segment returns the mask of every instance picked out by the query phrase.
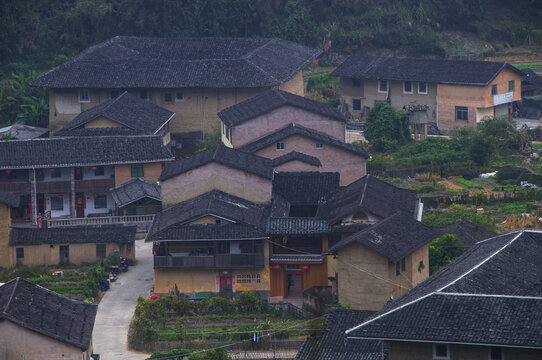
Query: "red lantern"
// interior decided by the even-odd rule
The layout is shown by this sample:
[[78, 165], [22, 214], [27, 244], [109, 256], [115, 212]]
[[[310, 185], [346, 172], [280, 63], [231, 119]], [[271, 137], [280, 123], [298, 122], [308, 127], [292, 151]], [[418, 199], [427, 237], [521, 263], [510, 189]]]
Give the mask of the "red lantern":
[[98, 194], [96, 193], [95, 194], [94, 192], [93, 197], [95, 200], [98, 196]]
[[11, 174], [12, 170], [8, 170], [10, 169], [6, 170], [7, 175], [9, 176]]
[[95, 171], [97, 167], [95, 165], [94, 167], [93, 165], [92, 170]]
[[305, 265], [301, 268], [305, 271], [309, 269], [309, 266], [307, 265]]
[[50, 171], [52, 173], [56, 170], [53, 168], [51, 168]]
[[63, 199], [63, 195], [61, 194], [59, 194], [58, 197], [58, 199], [62, 200]]
[[281, 265], [275, 265], [272, 267], [276, 270], [280, 270], [281, 269]]

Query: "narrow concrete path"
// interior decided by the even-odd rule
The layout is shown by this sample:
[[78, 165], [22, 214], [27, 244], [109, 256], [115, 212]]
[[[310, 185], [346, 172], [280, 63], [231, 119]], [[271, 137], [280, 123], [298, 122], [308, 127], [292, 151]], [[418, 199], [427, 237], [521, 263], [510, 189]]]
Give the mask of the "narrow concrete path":
[[95, 353], [100, 354], [100, 360], [142, 360], [147, 358], [150, 354], [128, 351], [127, 344], [128, 329], [133, 316], [138, 296], [148, 297], [153, 284], [152, 243], [144, 243], [144, 240], [136, 240], [136, 265], [130, 267], [128, 272], [120, 274], [117, 281], [111, 284], [111, 289], [106, 292], [99, 305], [93, 333], [93, 348]]

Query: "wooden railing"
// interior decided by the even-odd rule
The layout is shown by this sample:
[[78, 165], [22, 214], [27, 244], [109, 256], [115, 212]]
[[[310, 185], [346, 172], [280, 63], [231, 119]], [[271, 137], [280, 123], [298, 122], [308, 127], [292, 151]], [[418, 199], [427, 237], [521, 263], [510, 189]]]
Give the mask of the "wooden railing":
[[189, 268], [212, 269], [233, 269], [256, 268], [260, 268], [264, 267], [264, 255], [260, 253], [253, 253], [249, 254], [223, 254], [203, 256], [192, 256], [188, 255], [184, 256], [154, 256], [154, 268]]
[[142, 215], [120, 216], [89, 217], [83, 218], [48, 219], [47, 224], [49, 228], [56, 227], [83, 226], [81, 225], [96, 225], [119, 224], [127, 224], [150, 223], [153, 221], [155, 214], [151, 215]]

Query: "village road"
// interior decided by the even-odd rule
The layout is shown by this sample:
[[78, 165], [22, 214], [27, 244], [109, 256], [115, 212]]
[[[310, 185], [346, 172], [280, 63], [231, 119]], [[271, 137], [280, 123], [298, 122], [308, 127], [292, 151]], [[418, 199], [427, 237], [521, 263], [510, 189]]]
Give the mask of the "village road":
[[99, 305], [93, 333], [93, 348], [95, 353], [100, 354], [100, 360], [144, 360], [150, 355], [127, 350], [127, 337], [129, 326], [133, 316], [138, 296], [148, 297], [153, 284], [153, 272], [151, 247], [152, 243], [144, 243], [144, 240], [136, 240], [136, 265], [130, 267], [128, 272], [120, 274], [117, 281], [111, 284], [111, 289], [106, 292]]

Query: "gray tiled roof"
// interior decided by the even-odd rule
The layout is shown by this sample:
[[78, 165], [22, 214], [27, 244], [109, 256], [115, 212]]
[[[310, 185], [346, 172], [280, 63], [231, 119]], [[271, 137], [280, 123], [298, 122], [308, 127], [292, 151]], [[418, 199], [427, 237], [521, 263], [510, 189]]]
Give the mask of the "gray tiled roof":
[[397, 262], [429, 242], [434, 239], [437, 235], [434, 230], [411, 217], [405, 214], [399, 212], [391, 216], [366, 229], [351, 235], [328, 249], [325, 253], [328, 254], [334, 253], [348, 245], [354, 243], [359, 243], [382, 255], [392, 262]]
[[272, 166], [276, 167], [294, 160], [300, 161], [311, 165], [320, 167], [322, 165], [319, 159], [315, 157], [302, 153], [295, 151], [291, 151], [286, 154], [273, 159], [272, 160]]
[[284, 106], [291, 106], [303, 109], [310, 112], [328, 117], [329, 118], [343, 122], [347, 121], [344, 115], [333, 106], [277, 89], [273, 89], [263, 93], [220, 111], [218, 115], [222, 122], [228, 126], [234, 126], [281, 107]]
[[155, 216], [152, 226], [146, 241], [152, 241], [155, 235], [174, 225], [183, 225], [189, 222], [205, 216], [215, 216], [239, 223], [253, 226], [262, 230], [264, 229], [266, 219], [268, 215], [268, 208], [217, 190], [209, 192], [192, 199], [163, 210]]
[[492, 237], [497, 234], [480, 226], [476, 225], [472, 223], [467, 220], [461, 220], [461, 221], [442, 227], [436, 230], [439, 237], [440, 237], [446, 234], [452, 234], [457, 236], [459, 242], [465, 246], [473, 246], [476, 242]]
[[36, 228], [23, 228], [13, 227], [10, 232], [9, 239], [9, 245], [15, 246], [22, 245], [59, 244], [105, 243], [134, 243], [137, 226], [107, 225], [103, 226], [88, 226], [66, 227], [60, 227], [40, 229]]
[[118, 36], [109, 40], [89, 48], [69, 61], [33, 81], [31, 85], [55, 88], [179, 88], [192, 87], [215, 88], [244, 88], [277, 86], [289, 80], [318, 56], [322, 51], [279, 39], [247, 38], [151, 38]]
[[339, 220], [343, 217], [353, 213], [359, 209], [363, 209], [370, 213], [380, 217], [385, 218], [392, 215], [399, 210], [413, 217], [417, 216], [416, 215], [418, 203], [417, 194], [413, 191], [399, 188], [378, 179], [370, 175], [368, 175], [341, 189], [324, 204], [319, 207], [317, 214], [318, 217], [327, 219], [332, 222]]
[[369, 153], [362, 147], [343, 142], [328, 135], [292, 123], [292, 124], [240, 147], [239, 149], [246, 152], [253, 153], [268, 146], [272, 145], [279, 141], [294, 135], [306, 137], [325, 144], [336, 147], [340, 149], [360, 156], [366, 158], [370, 157]]
[[322, 234], [329, 233], [330, 229], [326, 220], [325, 219], [321, 219], [306, 217], [287, 217], [283, 218], [269, 218], [267, 223], [266, 232], [270, 235], [290, 235], [313, 234]]
[[128, 181], [115, 187], [110, 189], [111, 194], [118, 207], [123, 207], [131, 203], [147, 197], [148, 198], [161, 202], [161, 196], [160, 185], [140, 178], [136, 178]]
[[272, 179], [273, 175], [272, 161], [266, 158], [244, 152], [237, 149], [230, 148], [221, 144], [215, 147], [169, 163], [164, 167], [160, 176], [160, 181], [163, 181], [204, 165], [214, 162], [268, 179]]
[[0, 287], [0, 318], [10, 321], [26, 329], [79, 348], [86, 351], [90, 346], [97, 309], [97, 305], [73, 300], [20, 278], [16, 278]]
[[173, 160], [173, 156], [163, 144], [162, 138], [158, 136], [115, 136], [107, 137], [88, 137], [44, 138], [26, 140], [0, 141], [0, 169], [18, 169], [83, 166], [159, 162]]
[[494, 237], [480, 242], [469, 249], [460, 257], [386, 307], [370, 320], [351, 329], [347, 335], [356, 337], [387, 338], [409, 341], [418, 340], [456, 342], [510, 346], [529, 346], [542, 348], [542, 322], [532, 316], [542, 311], [542, 289], [540, 285], [542, 277], [542, 233], [534, 231], [519, 231]]
[[321, 336], [317, 338], [307, 338], [296, 355], [295, 360], [380, 360], [384, 359], [383, 355], [387, 355], [388, 350], [382, 341], [367, 340], [361, 341], [345, 341], [344, 335], [344, 331], [364, 321], [374, 313], [373, 311], [342, 309], [337, 308], [335, 309], [330, 309], [326, 316], [322, 331]]
[[[125, 92], [115, 98], [109, 100], [79, 114], [68, 124], [55, 134], [55, 136], [77, 136], [84, 135], [87, 130], [91, 134], [96, 133], [91, 129], [85, 129], [84, 125], [99, 117], [104, 117], [120, 124], [131, 130], [130, 135], [154, 135], [175, 113]], [[119, 131], [117, 127], [109, 132]]]
[[504, 62], [449, 60], [382, 57], [351, 55], [331, 74], [335, 76], [351, 78], [408, 81], [421, 81], [431, 83], [437, 83], [461, 85], [478, 85], [483, 86], [489, 84], [503, 69], [508, 68], [522, 75], [521, 71], [509, 64]]
[[319, 172], [314, 171], [310, 172], [280, 172], [275, 174], [272, 184], [273, 186], [272, 192], [274, 197], [278, 196], [287, 200], [290, 205], [318, 205], [326, 202], [339, 188], [340, 174], [336, 172]]
[[276, 262], [321, 262], [324, 260], [323, 259], [322, 255], [316, 254], [273, 254], [270, 260]]
[[13, 207], [19, 207], [20, 203], [20, 197], [10, 192], [6, 192], [2, 190], [0, 190], [0, 203]]
[[206, 224], [190, 225], [176, 224], [166, 228], [166, 229], [147, 237], [147, 241], [186, 241], [209, 240], [238, 240], [265, 239], [267, 237], [264, 231], [256, 227], [251, 225], [232, 223], [226, 224]]
[[48, 128], [35, 127], [27, 125], [21, 124], [14, 124], [0, 129], [0, 135], [5, 135], [9, 134], [15, 137], [19, 140], [24, 140], [29, 139], [38, 138], [43, 136], [49, 132]]

